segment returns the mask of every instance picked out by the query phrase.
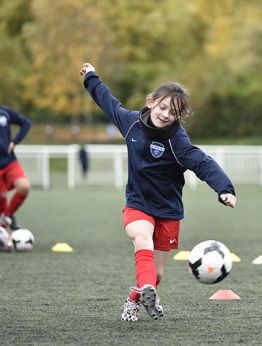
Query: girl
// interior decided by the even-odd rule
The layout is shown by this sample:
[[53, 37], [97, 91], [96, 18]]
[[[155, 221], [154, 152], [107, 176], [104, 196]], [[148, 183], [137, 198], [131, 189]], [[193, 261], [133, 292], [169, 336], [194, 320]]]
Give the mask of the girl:
[[133, 287], [124, 305], [122, 319], [126, 321], [137, 321], [139, 309], [143, 305], [151, 317], [156, 320], [163, 316], [163, 309], [157, 296], [156, 289], [160, 282], [169, 253], [173, 249], [177, 249], [180, 224], [180, 220], [184, 217], [183, 213], [182, 192], [184, 184], [184, 174], [187, 169], [192, 170], [199, 178], [207, 183], [218, 195], [219, 201], [225, 205], [233, 208], [236, 203], [234, 187], [225, 173], [215, 161], [198, 148], [192, 145], [185, 130], [181, 125], [182, 120], [191, 114], [191, 109], [188, 102], [188, 94], [185, 88], [176, 83], [170, 82], [162, 84], [146, 98], [146, 107], [139, 111], [133, 111], [125, 109], [98, 77], [93, 66], [89, 63], [84, 63], [79, 73], [84, 79], [84, 86], [96, 103], [109, 117], [119, 130], [126, 142], [128, 151], [128, 181], [126, 187], [126, 205], [123, 211], [123, 223], [127, 234], [134, 244], [136, 269], [136, 287]]

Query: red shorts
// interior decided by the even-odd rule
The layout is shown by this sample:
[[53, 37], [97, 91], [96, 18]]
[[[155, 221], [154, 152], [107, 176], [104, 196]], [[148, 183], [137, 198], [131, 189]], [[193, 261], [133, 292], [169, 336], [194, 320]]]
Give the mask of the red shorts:
[[139, 210], [133, 208], [129, 208], [125, 207], [123, 210], [123, 223], [125, 227], [130, 223], [134, 221], [141, 220], [146, 220], [154, 225], [154, 232], [153, 236], [154, 248], [156, 250], [169, 251], [173, 249], [178, 249], [178, 242], [180, 226], [180, 221], [178, 220], [166, 219], [152, 216], [146, 213]]
[[0, 193], [6, 192], [13, 189], [14, 187], [14, 181], [20, 178], [26, 177], [26, 175], [21, 165], [18, 161], [14, 161], [9, 164], [9, 165], [2, 169], [0, 169]]

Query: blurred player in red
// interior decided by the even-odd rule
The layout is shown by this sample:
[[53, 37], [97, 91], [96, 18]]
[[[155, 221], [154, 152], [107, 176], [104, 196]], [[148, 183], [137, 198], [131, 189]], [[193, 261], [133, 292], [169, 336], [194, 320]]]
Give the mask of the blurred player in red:
[[[14, 214], [23, 203], [28, 195], [30, 188], [30, 182], [23, 169], [16, 157], [14, 151], [16, 145], [24, 139], [28, 132], [31, 126], [31, 121], [25, 116], [7, 106], [0, 106], [0, 225], [7, 230], [14, 230], [19, 228], [15, 219]], [[13, 136], [11, 130], [11, 125], [17, 125], [19, 128], [18, 132]], [[8, 200], [8, 192], [14, 189], [15, 191], [9, 202]], [[9, 239], [8, 246], [11, 251], [12, 248], [12, 242], [9, 234]]]

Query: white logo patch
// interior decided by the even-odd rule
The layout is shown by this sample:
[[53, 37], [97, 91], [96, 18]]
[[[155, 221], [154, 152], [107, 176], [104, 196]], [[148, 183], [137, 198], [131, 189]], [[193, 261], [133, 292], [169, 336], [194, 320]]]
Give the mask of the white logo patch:
[[161, 143], [156, 142], [152, 142], [150, 146], [150, 151], [153, 157], [158, 158], [162, 156], [165, 150], [165, 148], [163, 144]]
[[6, 126], [7, 124], [7, 118], [3, 116], [0, 116], [0, 126]]

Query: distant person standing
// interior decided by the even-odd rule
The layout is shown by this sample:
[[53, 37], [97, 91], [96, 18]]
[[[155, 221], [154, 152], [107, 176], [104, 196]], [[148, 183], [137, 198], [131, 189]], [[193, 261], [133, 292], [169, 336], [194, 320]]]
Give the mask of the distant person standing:
[[89, 169], [89, 160], [88, 153], [84, 145], [83, 144], [80, 148], [79, 153], [79, 160], [81, 168], [83, 178], [87, 178], [87, 174]]
[[[6, 229], [14, 230], [19, 228], [15, 219], [14, 214], [23, 203], [28, 195], [30, 188], [30, 182], [23, 169], [16, 157], [14, 151], [16, 145], [22, 141], [27, 134], [32, 124], [30, 120], [24, 115], [14, 110], [7, 106], [0, 106], [0, 225]], [[11, 125], [18, 125], [20, 128], [17, 133], [13, 136], [11, 130]], [[16, 190], [8, 203], [8, 192], [13, 189]]]

